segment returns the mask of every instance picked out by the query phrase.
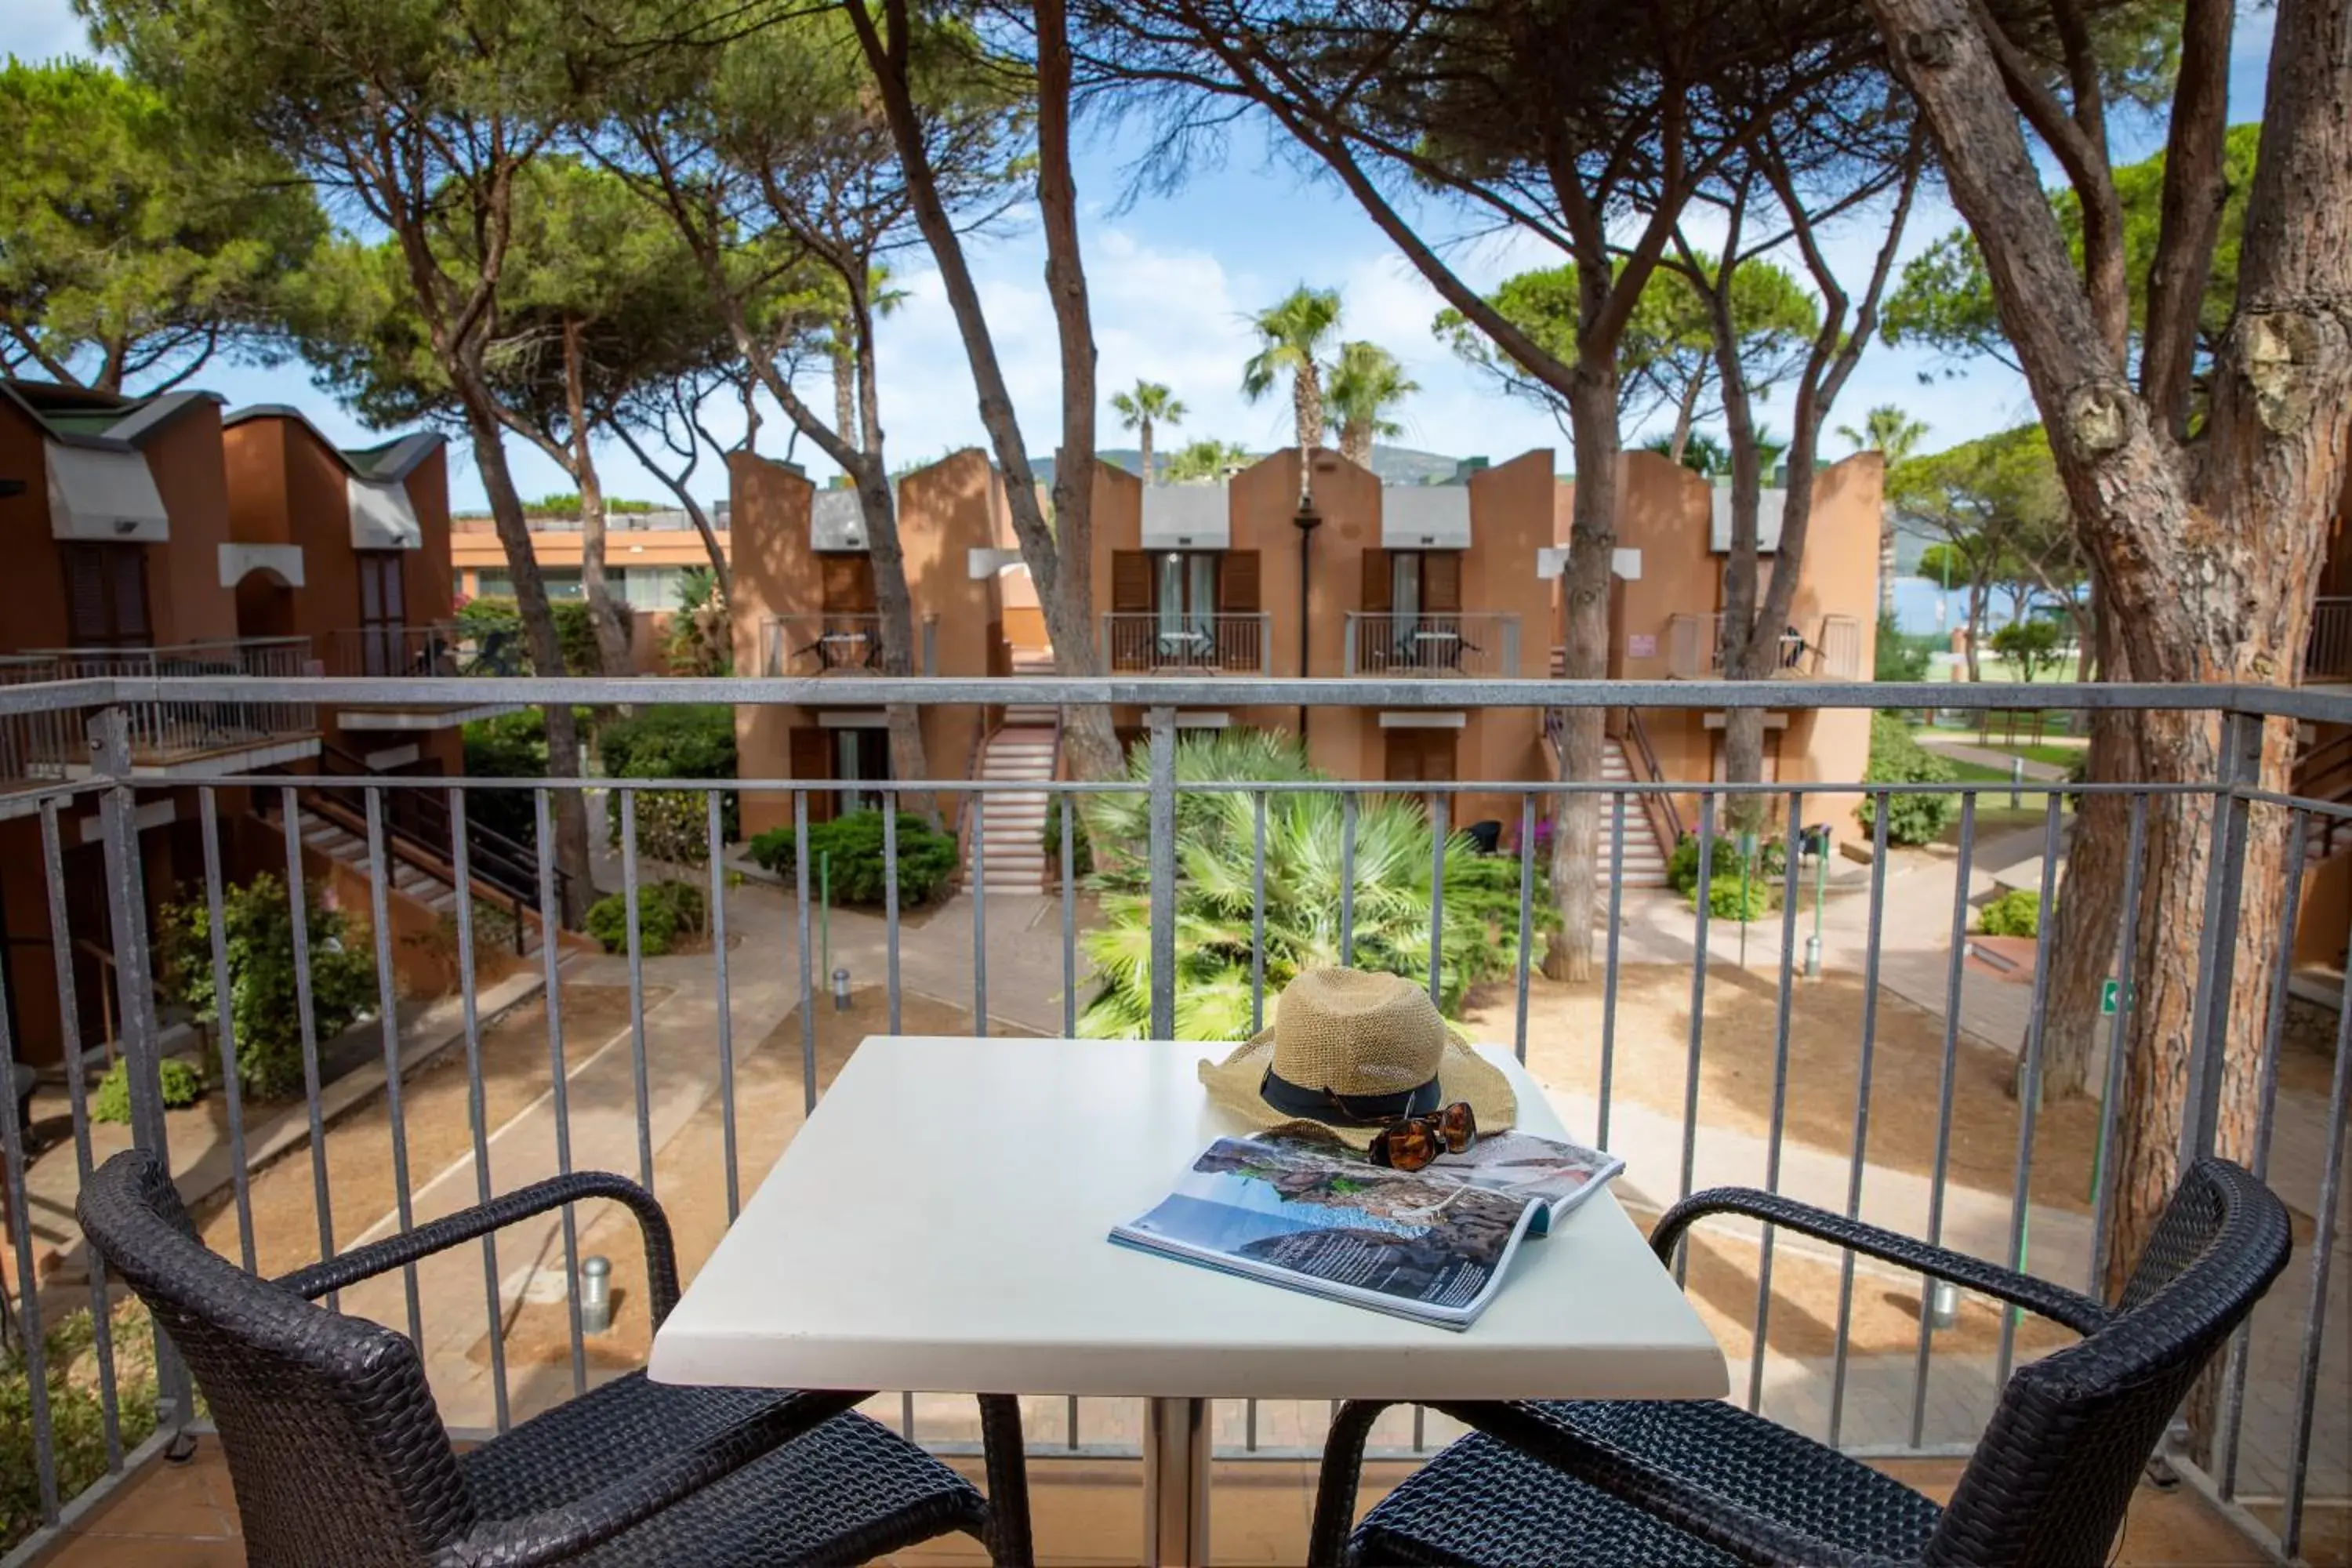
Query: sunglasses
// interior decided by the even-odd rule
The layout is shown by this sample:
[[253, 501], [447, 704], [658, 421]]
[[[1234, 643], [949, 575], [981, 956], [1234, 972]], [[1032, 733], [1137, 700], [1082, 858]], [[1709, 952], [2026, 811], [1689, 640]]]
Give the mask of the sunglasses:
[[1476, 1128], [1471, 1106], [1465, 1101], [1458, 1101], [1425, 1114], [1400, 1119], [1375, 1136], [1368, 1150], [1373, 1164], [1407, 1172], [1419, 1171], [1445, 1152], [1461, 1153], [1475, 1144]]

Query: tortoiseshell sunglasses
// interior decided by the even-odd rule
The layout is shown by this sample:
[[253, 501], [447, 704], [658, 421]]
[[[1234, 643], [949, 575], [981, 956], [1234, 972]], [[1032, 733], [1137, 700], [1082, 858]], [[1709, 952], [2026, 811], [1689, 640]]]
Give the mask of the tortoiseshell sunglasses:
[[1375, 1136], [1370, 1146], [1370, 1157], [1375, 1164], [1412, 1173], [1425, 1167], [1444, 1152], [1462, 1153], [1474, 1145], [1477, 1137], [1472, 1107], [1465, 1101], [1458, 1101], [1425, 1114], [1400, 1119]]

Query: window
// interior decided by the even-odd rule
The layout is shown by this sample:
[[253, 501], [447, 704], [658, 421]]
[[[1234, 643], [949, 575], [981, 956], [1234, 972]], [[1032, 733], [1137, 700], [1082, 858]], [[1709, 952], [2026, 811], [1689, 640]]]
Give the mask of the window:
[[624, 589], [625, 600], [633, 608], [645, 611], [665, 611], [676, 608], [678, 585], [684, 574], [682, 569], [674, 567], [633, 567], [624, 570]]
[[[835, 777], [845, 782], [870, 783], [887, 782], [891, 776], [887, 731], [877, 729], [842, 729], [832, 731], [835, 741]], [[881, 801], [878, 790], [845, 787], [837, 792], [837, 809], [844, 813], [880, 808]]]
[[1155, 594], [1159, 635], [1165, 645], [1183, 641], [1204, 641], [1212, 637], [1217, 608], [1217, 555], [1212, 552], [1171, 551], [1160, 555]]
[[152, 645], [152, 632], [149, 617], [144, 546], [139, 544], [68, 542], [58, 546], [64, 571], [69, 645], [76, 647], [135, 647]]

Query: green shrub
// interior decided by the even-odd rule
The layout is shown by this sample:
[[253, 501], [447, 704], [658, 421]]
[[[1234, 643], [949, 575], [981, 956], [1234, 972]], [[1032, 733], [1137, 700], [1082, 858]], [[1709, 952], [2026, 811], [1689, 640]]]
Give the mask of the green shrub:
[[1717, 877], [1709, 880], [1709, 918], [1751, 923], [1771, 913], [1778, 904], [1779, 885], [1768, 878], [1742, 882], [1735, 876], [1729, 879]]
[[[471, 778], [544, 778], [550, 773], [544, 712], [537, 708], [526, 709], [466, 722], [461, 731], [465, 774]], [[467, 791], [466, 803], [468, 819], [525, 847], [536, 844], [536, 814], [532, 793], [523, 788]]]
[[[1916, 742], [1908, 726], [1890, 713], [1873, 714], [1869, 762], [1864, 773], [1864, 783], [1949, 783], [1959, 778], [1950, 762]], [[1932, 843], [1939, 838], [1959, 814], [1960, 799], [1955, 793], [1898, 794], [1889, 795], [1888, 838], [1892, 844], [1912, 846]], [[1876, 797], [1866, 796], [1856, 808], [1856, 818], [1866, 831], [1874, 831]]]
[[2012, 889], [1990, 901], [1979, 913], [1979, 929], [1980, 933], [1990, 936], [2034, 937], [2039, 935], [2040, 903], [2038, 891], [2027, 889]]
[[[1041, 848], [1045, 856], [1049, 881], [1058, 882], [1062, 843], [1062, 813], [1066, 797], [1056, 795], [1050, 797], [1041, 837]], [[1084, 816], [1081, 811], [1072, 836], [1072, 868], [1074, 876], [1085, 877], [1094, 870], [1090, 838], [1085, 830]]]
[[[886, 903], [882, 813], [870, 810], [851, 813], [809, 827], [811, 888], [815, 889], [819, 858], [830, 854], [830, 891], [835, 902], [846, 906], [875, 907]], [[898, 894], [902, 908], [920, 906], [941, 895], [954, 874], [958, 855], [954, 835], [931, 828], [921, 816], [901, 812], [897, 818]], [[779, 875], [793, 875], [796, 865], [794, 830], [785, 826], [755, 836], [748, 850], [756, 863]]]
[[[94, 1355], [95, 1331], [87, 1309], [63, 1314], [44, 1333], [44, 1370], [58, 1493], [68, 1499], [84, 1491], [105, 1475], [108, 1465], [103, 1408]], [[0, 1352], [0, 1553], [5, 1553], [29, 1536], [41, 1523], [27, 1371], [21, 1351], [13, 1346]], [[144, 1442], [154, 1431], [157, 1409], [152, 1331], [146, 1310], [135, 1300], [125, 1299], [110, 1315], [121, 1446], [128, 1450]]]
[[1932, 668], [1931, 655], [1940, 643], [1934, 636], [1906, 634], [1899, 630], [1892, 616], [1882, 616], [1877, 622], [1874, 667], [1875, 679], [1881, 682], [1919, 682], [1927, 680]]
[[[89, 1115], [96, 1121], [128, 1124], [131, 1118], [127, 1058], [118, 1058], [100, 1080], [90, 1101]], [[181, 1058], [166, 1058], [161, 1062], [159, 1074], [163, 1103], [166, 1109], [183, 1109], [194, 1105], [204, 1095], [205, 1085], [202, 1072], [193, 1064]]]
[[[534, 673], [517, 601], [510, 597], [483, 596], [469, 600], [457, 614], [456, 622], [462, 635], [482, 637], [503, 632], [503, 643], [514, 651], [509, 661], [512, 674]], [[567, 675], [593, 676], [600, 672], [601, 663], [589, 607], [584, 599], [551, 599], [551, 609]], [[633, 608], [623, 600], [614, 602], [625, 637], [631, 631]]]
[[[258, 1100], [279, 1099], [297, 1092], [304, 1083], [290, 910], [284, 883], [263, 872], [224, 894], [225, 942], [231, 988], [236, 1068], [243, 1089]], [[321, 887], [309, 887], [304, 899], [312, 1011], [317, 1041], [328, 1042], [375, 1003], [377, 978], [369, 940], [325, 900]], [[188, 1005], [198, 1023], [216, 1027], [219, 1016], [211, 955], [209, 914], [205, 900], [200, 897], [166, 906], [159, 921], [167, 999]]]
[[[650, 957], [667, 953], [681, 935], [700, 934], [707, 917], [707, 900], [701, 889], [689, 882], [665, 880], [641, 885], [638, 899], [640, 955]], [[625, 894], [615, 892], [592, 904], [586, 919], [587, 931], [610, 954], [627, 952], [628, 930]]]
[[[721, 703], [644, 709], [636, 716], [607, 722], [598, 735], [604, 773], [612, 778], [678, 778], [733, 780], [738, 774], [738, 756], [732, 708]], [[706, 807], [698, 792], [641, 792], [638, 798], [639, 847], [645, 853], [677, 865], [702, 865], [708, 858]], [[735, 792], [721, 795], [721, 834], [730, 843], [740, 837], [740, 801]], [[607, 797], [608, 836], [614, 846], [620, 840], [620, 798], [617, 791]]]
[[[1786, 872], [1786, 847], [1778, 839], [1759, 839], [1751, 865], [1738, 836], [1719, 835], [1715, 837], [1709, 874], [1711, 900], [1720, 898], [1717, 890], [1727, 883], [1737, 886], [1744, 879], [1751, 884], [1777, 889]], [[1685, 833], [1667, 859], [1666, 875], [1669, 886], [1688, 900], [1696, 901], [1700, 847], [1699, 835]]]

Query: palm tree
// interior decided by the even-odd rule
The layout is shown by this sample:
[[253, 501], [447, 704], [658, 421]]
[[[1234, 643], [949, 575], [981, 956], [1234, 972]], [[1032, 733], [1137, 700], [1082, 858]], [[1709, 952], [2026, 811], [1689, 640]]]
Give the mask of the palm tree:
[[1389, 410], [1420, 389], [1389, 351], [1366, 341], [1343, 342], [1337, 359], [1328, 368], [1325, 401], [1339, 421], [1340, 451], [1351, 462], [1369, 468], [1375, 437], [1392, 437], [1402, 433], [1402, 426], [1385, 417]]
[[1242, 446], [1209, 437], [1189, 442], [1171, 455], [1164, 478], [1168, 483], [1211, 482], [1226, 479], [1251, 462], [1251, 454]]
[[[1280, 788], [1321, 781], [1295, 738], [1270, 731], [1229, 731], [1182, 741], [1177, 748], [1177, 1037], [1232, 1041], [1250, 1035], [1255, 805], [1252, 795], [1185, 787], [1213, 781], [1267, 783], [1265, 984], [1269, 1000], [1298, 970], [1339, 963], [1340, 800], [1336, 795]], [[1101, 895], [1105, 923], [1083, 939], [1098, 991], [1081, 1018], [1080, 1032], [1089, 1037], [1142, 1038], [1150, 1025], [1150, 901], [1145, 850], [1149, 834], [1148, 763], [1139, 748], [1129, 765], [1139, 794], [1090, 795], [1085, 810], [1099, 868], [1088, 883]], [[1432, 826], [1417, 800], [1366, 796], [1358, 816], [1353, 867], [1352, 959], [1356, 966], [1426, 979], [1430, 958]], [[1513, 973], [1517, 960], [1518, 866], [1511, 857], [1478, 857], [1466, 837], [1455, 835], [1446, 847], [1439, 994], [1445, 1012], [1457, 1015], [1470, 985]], [[1539, 922], [1552, 910], [1545, 894], [1534, 906]]]
[[1289, 296], [1253, 318], [1262, 348], [1244, 365], [1242, 390], [1253, 403], [1267, 395], [1285, 374], [1289, 377], [1295, 410], [1296, 442], [1300, 453], [1302, 493], [1307, 486], [1311, 450], [1324, 444], [1325, 406], [1321, 383], [1320, 355], [1339, 327], [1342, 304], [1338, 290], [1314, 290], [1301, 283]]
[[[1892, 404], [1874, 406], [1867, 412], [1861, 430], [1841, 424], [1837, 433], [1860, 450], [1878, 450], [1889, 470], [1913, 454], [1928, 432], [1930, 426]], [[1894, 586], [1896, 559], [1893, 510], [1883, 505], [1879, 545], [1879, 612], [1882, 621], [1890, 620], [1894, 613]]]
[[1188, 410], [1165, 384], [1139, 379], [1131, 392], [1114, 393], [1109, 402], [1121, 417], [1124, 427], [1139, 431], [1141, 476], [1146, 485], [1159, 481], [1154, 461], [1154, 424], [1178, 426]]

